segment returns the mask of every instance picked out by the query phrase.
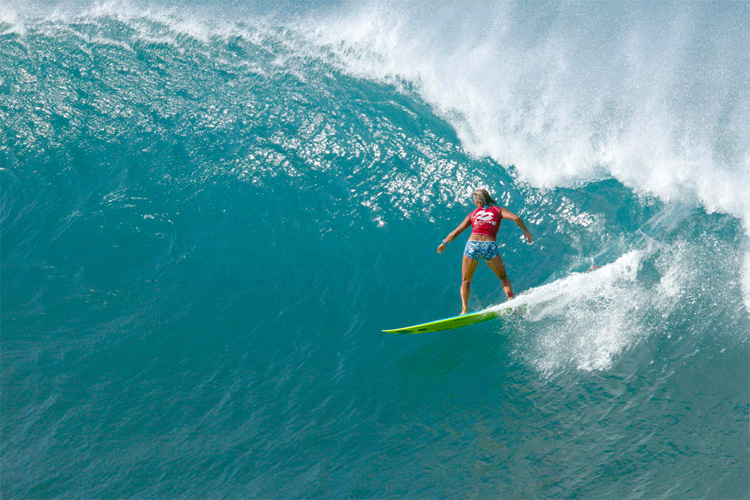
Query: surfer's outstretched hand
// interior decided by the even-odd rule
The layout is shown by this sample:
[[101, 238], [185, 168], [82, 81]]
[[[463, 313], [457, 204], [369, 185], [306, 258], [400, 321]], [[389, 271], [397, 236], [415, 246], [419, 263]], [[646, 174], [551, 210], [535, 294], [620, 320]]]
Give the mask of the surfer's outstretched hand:
[[528, 243], [532, 243], [533, 237], [529, 231], [527, 230], [524, 231], [524, 236], [526, 239]]

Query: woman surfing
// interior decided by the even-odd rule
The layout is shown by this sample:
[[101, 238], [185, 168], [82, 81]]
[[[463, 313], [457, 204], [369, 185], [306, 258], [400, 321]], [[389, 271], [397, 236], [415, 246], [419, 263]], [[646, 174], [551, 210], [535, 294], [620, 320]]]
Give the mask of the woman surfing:
[[462, 263], [462, 283], [460, 289], [462, 304], [461, 314], [467, 314], [470, 294], [471, 281], [479, 260], [484, 260], [501, 281], [503, 289], [509, 300], [514, 298], [510, 281], [507, 275], [496, 241], [496, 236], [502, 219], [507, 219], [515, 222], [523, 231], [524, 236], [530, 244], [533, 238], [522, 219], [508, 210], [499, 206], [486, 189], [478, 189], [473, 194], [473, 200], [477, 208], [468, 215], [459, 226], [444, 239], [436, 250], [441, 254], [445, 249], [447, 244], [455, 239], [466, 229], [471, 226], [472, 232], [465, 246]]

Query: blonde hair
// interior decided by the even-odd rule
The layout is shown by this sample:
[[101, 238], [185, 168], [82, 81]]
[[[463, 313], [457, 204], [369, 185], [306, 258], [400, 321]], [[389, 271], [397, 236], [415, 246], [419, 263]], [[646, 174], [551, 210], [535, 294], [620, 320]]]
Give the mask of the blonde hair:
[[473, 197], [478, 198], [481, 204], [485, 206], [497, 206], [497, 202], [491, 196], [489, 192], [485, 189], [478, 189], [473, 193]]

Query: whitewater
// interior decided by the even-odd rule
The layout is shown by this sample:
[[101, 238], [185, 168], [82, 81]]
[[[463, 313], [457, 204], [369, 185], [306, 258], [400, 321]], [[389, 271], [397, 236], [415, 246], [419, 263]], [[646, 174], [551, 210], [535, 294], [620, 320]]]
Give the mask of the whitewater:
[[[299, 2], [55, 2], [0, 2], [0, 490], [5, 498], [353, 497], [358, 498], [750, 498], [750, 23], [750, 4], [741, 2], [535, 3]], [[487, 187], [502, 205], [524, 218], [535, 239], [528, 245], [515, 224], [501, 224], [497, 242], [524, 313], [448, 332], [398, 336], [380, 331], [455, 315], [459, 312], [460, 262], [465, 233], [438, 255], [436, 246], [472, 210], [471, 192]], [[474, 278], [470, 310], [503, 308], [504, 294], [495, 276], [481, 265]]]

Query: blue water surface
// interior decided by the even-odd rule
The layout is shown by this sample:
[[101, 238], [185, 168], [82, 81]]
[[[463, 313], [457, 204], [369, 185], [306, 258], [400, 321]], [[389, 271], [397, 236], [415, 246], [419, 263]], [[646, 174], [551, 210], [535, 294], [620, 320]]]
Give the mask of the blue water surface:
[[[343, 68], [337, 47], [313, 45], [297, 19], [348, 8], [342, 4], [319, 4], [296, 13], [285, 3], [273, 17], [259, 4], [220, 26], [136, 7], [124, 14], [110, 10], [0, 20], [0, 127], [2, 346], [2, 497], [7, 498], [311, 498], [747, 498], [750, 490], [750, 342], [750, 321], [740, 272], [747, 252], [747, 220], [706, 205], [692, 193], [661, 197], [594, 165], [578, 180], [548, 187], [530, 182], [515, 165], [467, 149], [457, 117], [427, 101], [420, 82], [372, 77]], [[497, 241], [515, 290], [533, 297], [556, 294], [543, 311], [436, 334], [398, 336], [380, 331], [459, 313], [460, 260], [465, 233], [440, 256], [436, 246], [472, 210], [471, 191], [487, 186], [502, 204], [525, 219], [536, 239], [528, 246], [514, 224], [504, 221]], [[503, 302], [501, 283], [481, 265], [472, 284], [471, 310]], [[738, 147], [729, 131], [722, 151], [734, 158]], [[544, 34], [552, 17], [534, 20]]]

